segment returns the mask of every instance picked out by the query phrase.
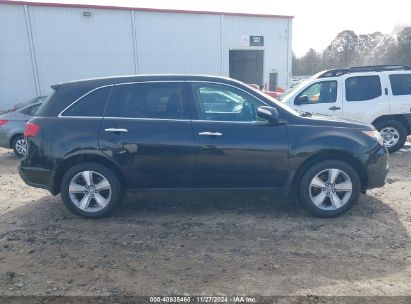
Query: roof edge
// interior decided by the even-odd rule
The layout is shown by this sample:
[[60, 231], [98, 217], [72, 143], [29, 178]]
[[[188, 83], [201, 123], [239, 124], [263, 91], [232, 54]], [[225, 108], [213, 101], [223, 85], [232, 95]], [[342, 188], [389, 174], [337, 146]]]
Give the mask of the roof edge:
[[280, 18], [291, 19], [295, 16], [265, 14], [251, 13], [229, 12], [216, 11], [188, 10], [153, 8], [133, 7], [121, 6], [94, 5], [90, 4], [78, 4], [50, 2], [40, 2], [20, 1], [4, 0], [0, 0], [0, 4], [23, 5], [35, 6], [54, 7], [80, 8], [101, 9], [124, 10], [132, 10], [136, 11], [172, 13], [193, 14], [223, 15], [230, 16], [256, 17], [275, 18]]
[[92, 82], [109, 82], [115, 85], [119, 81], [129, 82], [148, 81], [157, 81], [157, 78], [161, 78], [169, 80], [171, 79], [175, 79], [183, 81], [187, 81], [187, 79], [203, 79], [214, 80], [216, 79], [234, 82], [238, 82], [238, 80], [233, 79], [229, 77], [217, 75], [204, 74], [186, 73], [188, 74], [180, 73], [150, 73], [146, 74], [141, 74], [119, 75], [107, 76], [101, 77], [97, 77], [78, 79], [56, 83], [51, 85], [52, 89], [57, 89], [62, 86], [66, 85], [83, 83]]

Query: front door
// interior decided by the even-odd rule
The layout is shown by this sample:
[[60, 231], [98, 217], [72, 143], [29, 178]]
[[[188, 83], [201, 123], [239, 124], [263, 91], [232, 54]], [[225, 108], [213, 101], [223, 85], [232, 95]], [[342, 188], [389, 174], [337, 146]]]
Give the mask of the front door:
[[256, 117], [256, 108], [264, 103], [249, 93], [235, 87], [225, 84], [201, 82], [190, 82], [192, 95], [193, 117], [192, 125], [195, 144], [197, 150], [194, 174], [194, 182], [196, 187], [221, 188], [245, 188], [278, 187], [284, 184], [287, 176], [288, 168], [288, 139], [285, 125], [275, 126], [260, 120]]
[[175, 188], [191, 186], [192, 177], [191, 173], [194, 162], [194, 149], [191, 125], [186, 108], [183, 104], [182, 91], [183, 83], [177, 82], [145, 82], [139, 83], [116, 85], [109, 102], [107, 111], [102, 123], [99, 139], [100, 146], [104, 153], [112, 157], [121, 168], [125, 175], [129, 188]]

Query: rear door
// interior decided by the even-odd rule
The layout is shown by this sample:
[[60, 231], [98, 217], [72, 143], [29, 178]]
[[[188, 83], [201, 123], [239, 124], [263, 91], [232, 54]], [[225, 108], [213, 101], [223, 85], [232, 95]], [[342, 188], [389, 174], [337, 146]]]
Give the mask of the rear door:
[[188, 118], [188, 113], [183, 102], [183, 82], [141, 82], [116, 85], [102, 123], [99, 140], [101, 149], [115, 160], [124, 172], [129, 188], [175, 188], [191, 186], [191, 172], [194, 162], [194, 151], [191, 122]]
[[288, 172], [288, 137], [285, 125], [273, 125], [257, 118], [256, 113], [257, 106], [266, 105], [260, 100], [249, 93], [236, 87], [226, 84], [207, 82], [191, 82], [192, 104], [193, 117], [192, 124], [194, 141], [196, 148], [196, 158], [193, 181], [196, 187], [215, 188], [246, 188], [279, 187], [285, 183]]
[[408, 114], [407, 117], [409, 117], [409, 121], [411, 121], [411, 72], [391, 72], [387, 75], [388, 77], [387, 82], [390, 84], [389, 87], [391, 94], [389, 95], [390, 105], [390, 114]]
[[343, 117], [346, 118], [353, 119], [369, 123], [371, 123], [380, 116], [389, 114], [388, 91], [385, 79], [382, 75], [365, 75], [357, 76], [349, 74], [343, 77], [345, 86], [344, 93]]
[[293, 108], [306, 112], [315, 113], [340, 117], [342, 116], [342, 97], [339, 83], [337, 79], [331, 78], [327, 78], [327, 80], [320, 80], [313, 83], [298, 93], [291, 102]]

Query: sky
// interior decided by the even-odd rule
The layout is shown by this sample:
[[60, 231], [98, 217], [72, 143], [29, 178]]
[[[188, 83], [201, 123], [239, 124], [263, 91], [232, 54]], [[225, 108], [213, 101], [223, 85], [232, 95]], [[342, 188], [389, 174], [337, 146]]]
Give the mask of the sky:
[[392, 0], [388, 1], [368, 0], [270, 0], [169, 0], [48, 0], [38, 1], [43, 2], [75, 3], [156, 8], [218, 11], [229, 12], [258, 13], [294, 16], [293, 23], [293, 33], [292, 40], [293, 50], [298, 57], [305, 54], [309, 48], [313, 48], [317, 51], [321, 51], [326, 48], [339, 32], [348, 29], [352, 30], [357, 34], [367, 34], [379, 31], [385, 34], [392, 34], [395, 26], [411, 24], [411, 0]]

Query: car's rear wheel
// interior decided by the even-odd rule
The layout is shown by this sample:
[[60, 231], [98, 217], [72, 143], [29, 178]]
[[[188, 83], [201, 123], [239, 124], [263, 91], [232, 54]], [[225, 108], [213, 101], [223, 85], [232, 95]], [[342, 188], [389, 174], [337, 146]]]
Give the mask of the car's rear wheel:
[[306, 171], [301, 180], [300, 189], [299, 193], [301, 202], [304, 207], [313, 214], [319, 217], [336, 217], [348, 211], [358, 199], [361, 187], [360, 180], [356, 171], [351, 166], [344, 162], [336, 160], [326, 160], [318, 163], [312, 166]]
[[391, 119], [387, 119], [380, 122], [375, 125], [375, 126], [380, 133], [384, 141], [384, 144], [389, 152], [392, 153], [397, 151], [403, 147], [406, 141], [407, 136], [407, 132], [404, 126], [399, 122]]
[[106, 167], [96, 163], [81, 163], [70, 168], [64, 175], [61, 185], [61, 196], [66, 207], [75, 214], [88, 218], [100, 218], [108, 215], [120, 204], [123, 192], [118, 178], [115, 173]]
[[23, 135], [18, 135], [14, 137], [12, 141], [12, 147], [15, 154], [20, 158], [24, 156], [27, 152], [27, 148], [25, 140]]

